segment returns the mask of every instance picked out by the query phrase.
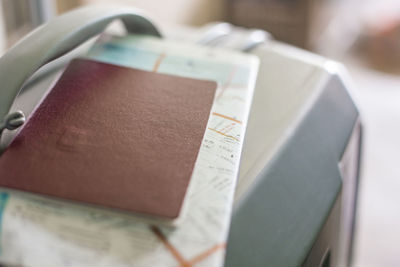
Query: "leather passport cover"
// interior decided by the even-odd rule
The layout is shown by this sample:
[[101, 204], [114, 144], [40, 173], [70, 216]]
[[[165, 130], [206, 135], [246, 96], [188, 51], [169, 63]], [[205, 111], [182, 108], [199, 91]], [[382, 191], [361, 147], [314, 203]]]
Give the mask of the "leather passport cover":
[[0, 186], [40, 194], [172, 219], [177, 218], [181, 208], [207, 124], [216, 88], [216, 82], [199, 80], [155, 73], [103, 63], [85, 59], [73, 60], [54, 87], [37, 108], [0, 159]]

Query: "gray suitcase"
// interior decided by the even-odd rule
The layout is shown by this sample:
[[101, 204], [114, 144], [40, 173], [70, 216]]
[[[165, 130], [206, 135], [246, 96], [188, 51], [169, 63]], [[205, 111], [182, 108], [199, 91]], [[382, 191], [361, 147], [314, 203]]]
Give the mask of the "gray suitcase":
[[[234, 208], [227, 247], [225, 266], [346, 266], [350, 265], [354, 227], [362, 131], [359, 114], [349, 92], [349, 80], [344, 69], [340, 64], [294, 47], [275, 41], [265, 32], [234, 27], [225, 23], [217, 23], [198, 28], [171, 26], [162, 29], [166, 38], [242, 50], [257, 55], [261, 63], [241, 160], [240, 175], [235, 197]], [[12, 54], [8, 66], [3, 64], [0, 68], [4, 78], [9, 68], [18, 70], [19, 79], [2, 79], [4, 88], [18, 88], [7, 92], [2, 92], [0, 116], [7, 114], [11, 102], [24, 82], [24, 87], [14, 104], [28, 115], [55, 79], [68, 61], [85, 50], [85, 45], [56, 60], [52, 61], [101, 31], [113, 18], [122, 18], [132, 32], [159, 34], [151, 24], [140, 17], [117, 11], [100, 16], [94, 12], [82, 18], [82, 24], [99, 16], [90, 26], [79, 28], [69, 40], [37, 64], [34, 59], [23, 66], [12, 65]], [[26, 82], [32, 71], [50, 61], [47, 65]], [[3, 148], [7, 145], [12, 135], [3, 136]], [[53, 32], [49, 31], [45, 38], [62, 38], [50, 36]], [[40, 47], [44, 51], [49, 47]]]

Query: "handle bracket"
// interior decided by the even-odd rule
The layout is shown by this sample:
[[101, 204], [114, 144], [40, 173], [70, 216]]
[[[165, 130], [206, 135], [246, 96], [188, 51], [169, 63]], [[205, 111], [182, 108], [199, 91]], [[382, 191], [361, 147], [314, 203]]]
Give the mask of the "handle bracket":
[[65, 54], [89, 39], [101, 33], [114, 19], [119, 19], [124, 23], [126, 30], [130, 33], [146, 34], [161, 37], [160, 33], [154, 25], [139, 11], [135, 9], [126, 8], [111, 6], [89, 6], [66, 13], [52, 20], [33, 31], [8, 50], [0, 59], [0, 141], [3, 129], [15, 129], [22, 125], [25, 121], [25, 117], [21, 111], [8, 114], [23, 85], [40, 67]]

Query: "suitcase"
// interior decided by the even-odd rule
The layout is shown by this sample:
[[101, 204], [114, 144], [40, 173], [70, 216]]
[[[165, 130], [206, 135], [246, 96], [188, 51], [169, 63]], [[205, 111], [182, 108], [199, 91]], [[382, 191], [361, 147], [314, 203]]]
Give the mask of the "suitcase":
[[[28, 116], [71, 59], [85, 52], [91, 44], [91, 38], [102, 32], [112, 20], [121, 19], [130, 35], [136, 33], [160, 36], [163, 31], [163, 38], [244, 51], [258, 56], [261, 61], [241, 159], [240, 170], [229, 231], [224, 266], [349, 266], [351, 260], [361, 151], [362, 127], [359, 114], [351, 96], [351, 83], [346, 71], [340, 64], [303, 50], [276, 41], [267, 33], [259, 30], [239, 28], [226, 23], [216, 23], [197, 28], [159, 25], [161, 32], [138, 11], [129, 11], [119, 8], [98, 7], [89, 9], [81, 9], [59, 19], [57, 23], [48, 23], [4, 55], [0, 64], [0, 74], [3, 88], [0, 92], [0, 118], [7, 116], [11, 107], [20, 109]], [[22, 113], [14, 113], [5, 127], [11, 130], [18, 127], [23, 119]], [[2, 148], [5, 149], [16, 131], [2, 134]], [[27, 47], [37, 53], [27, 53]], [[17, 57], [25, 60], [14, 61]]]

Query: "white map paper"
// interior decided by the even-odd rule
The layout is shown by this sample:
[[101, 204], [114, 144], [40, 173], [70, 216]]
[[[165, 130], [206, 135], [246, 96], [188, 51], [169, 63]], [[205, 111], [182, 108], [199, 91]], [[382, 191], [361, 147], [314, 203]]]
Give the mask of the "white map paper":
[[112, 37], [104, 37], [89, 52], [88, 57], [97, 60], [156, 72], [217, 81], [218, 87], [205, 134], [196, 163], [185, 201], [183, 215], [174, 227], [147, 221], [139, 217], [87, 206], [58, 201], [29, 194], [12, 192], [4, 189], [0, 191], [0, 211], [1, 241], [0, 262], [25, 266], [110, 266], [116, 267], [129, 266], [223, 266], [224, 256], [243, 140], [252, 98], [259, 61], [256, 57], [239, 53], [145, 37], [130, 36], [122, 38]]

